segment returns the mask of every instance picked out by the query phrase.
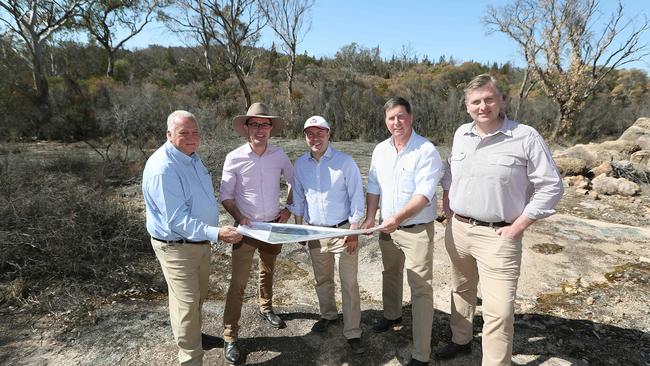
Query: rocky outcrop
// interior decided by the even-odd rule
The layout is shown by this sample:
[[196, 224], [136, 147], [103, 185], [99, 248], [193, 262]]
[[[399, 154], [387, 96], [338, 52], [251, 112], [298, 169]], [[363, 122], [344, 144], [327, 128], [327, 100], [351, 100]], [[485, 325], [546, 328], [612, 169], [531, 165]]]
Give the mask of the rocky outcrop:
[[626, 196], [632, 196], [640, 192], [640, 186], [633, 182], [624, 178], [617, 178], [609, 177], [604, 174], [602, 174], [593, 179], [591, 183], [594, 191], [600, 194], [616, 194]]
[[643, 171], [650, 173], [650, 150], [642, 150], [636, 152], [631, 155], [629, 160], [633, 164], [634, 168], [638, 170]]
[[611, 164], [621, 161], [630, 160], [636, 170], [643, 172], [650, 172], [650, 118], [640, 118], [631, 126], [616, 140], [605, 141], [601, 143], [579, 144], [554, 154], [554, 158], [561, 173], [566, 176], [575, 175], [583, 175], [588, 172], [596, 176], [603, 174], [610, 175], [612, 168]]
[[572, 176], [584, 174], [587, 170], [587, 165], [583, 159], [568, 157], [564, 157], [562, 158], [554, 158], [556, 164], [560, 172], [564, 176]]

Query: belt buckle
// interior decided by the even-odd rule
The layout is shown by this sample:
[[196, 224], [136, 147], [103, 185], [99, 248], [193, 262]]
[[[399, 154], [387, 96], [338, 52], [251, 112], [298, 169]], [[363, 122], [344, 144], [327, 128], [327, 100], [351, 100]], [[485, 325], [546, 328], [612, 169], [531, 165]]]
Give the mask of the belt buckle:
[[473, 226], [477, 226], [477, 220], [470, 217], [468, 217], [468, 219], [469, 223]]

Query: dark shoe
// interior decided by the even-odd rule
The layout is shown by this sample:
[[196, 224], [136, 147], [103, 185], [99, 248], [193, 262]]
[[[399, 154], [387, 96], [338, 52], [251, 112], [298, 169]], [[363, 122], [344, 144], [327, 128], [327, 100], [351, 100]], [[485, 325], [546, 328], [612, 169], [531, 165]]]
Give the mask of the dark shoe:
[[435, 355], [437, 360], [448, 360], [453, 358], [461, 354], [471, 354], [471, 342], [464, 345], [459, 345], [451, 342], [437, 351], [436, 351]]
[[336, 319], [333, 320], [322, 318], [315, 322], [311, 329], [314, 333], [315, 332], [321, 333], [327, 331], [328, 328], [330, 324], [336, 323]]
[[273, 327], [279, 329], [284, 328], [286, 327], [286, 323], [277, 315], [272, 311], [268, 311], [270, 312], [259, 312], [259, 315], [265, 320]]
[[402, 322], [402, 317], [392, 320], [381, 317], [383, 318], [381, 319], [374, 324], [372, 328], [375, 332], [382, 332], [386, 331], [394, 325], [399, 324]]
[[224, 357], [227, 362], [231, 364], [238, 364], [241, 360], [241, 355], [237, 345], [236, 341], [232, 341], [234, 342], [224, 342]]
[[406, 365], [411, 366], [422, 366], [429, 365], [429, 362], [427, 361], [420, 361], [416, 359], [412, 358], [408, 364]]
[[366, 351], [362, 344], [360, 338], [352, 338], [347, 340], [347, 341], [351, 348], [352, 353], [357, 354], [362, 354]]
[[202, 349], [204, 350], [208, 350], [216, 348], [223, 347], [224, 343], [223, 339], [218, 337], [202, 333], [201, 332]]

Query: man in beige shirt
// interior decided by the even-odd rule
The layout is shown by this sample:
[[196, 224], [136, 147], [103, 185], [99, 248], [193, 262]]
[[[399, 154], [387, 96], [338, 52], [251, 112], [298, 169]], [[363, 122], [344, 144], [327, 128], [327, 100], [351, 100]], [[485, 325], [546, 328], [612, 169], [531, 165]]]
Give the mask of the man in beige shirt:
[[443, 207], [449, 220], [446, 228], [445, 243], [452, 265], [452, 289], [451, 316], [452, 342], [435, 352], [438, 359], [449, 359], [461, 354], [471, 352], [472, 327], [479, 277], [483, 301], [482, 306], [484, 323], [482, 339], [483, 365], [510, 365], [514, 327], [514, 304], [521, 263], [523, 232], [536, 220], [552, 215], [563, 193], [562, 181], [548, 148], [543, 139], [535, 129], [508, 119], [503, 112], [503, 95], [493, 77], [484, 73], [473, 79], [465, 89], [465, 108], [474, 121], [459, 127], [455, 134], [446, 172], [441, 182], [443, 187]]

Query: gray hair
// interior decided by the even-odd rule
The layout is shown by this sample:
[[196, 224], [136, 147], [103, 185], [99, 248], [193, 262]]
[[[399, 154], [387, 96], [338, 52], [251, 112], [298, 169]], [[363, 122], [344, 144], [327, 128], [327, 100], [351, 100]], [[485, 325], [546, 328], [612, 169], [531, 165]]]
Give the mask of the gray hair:
[[412, 114], [411, 110], [411, 106], [409, 102], [405, 99], [401, 97], [393, 97], [386, 102], [383, 107], [384, 111], [385, 112], [395, 107], [399, 106], [403, 106], [406, 111], [409, 115]]
[[465, 96], [470, 91], [481, 88], [487, 85], [491, 84], [495, 90], [501, 97], [503, 100], [505, 95], [499, 87], [497, 79], [491, 75], [487, 74], [480, 74], [471, 80], [464, 89]]
[[198, 122], [194, 114], [184, 110], [176, 110], [169, 115], [167, 119], [167, 131], [170, 132], [174, 129], [179, 119], [184, 118], [189, 118], [193, 120], [197, 125], [198, 128]]

